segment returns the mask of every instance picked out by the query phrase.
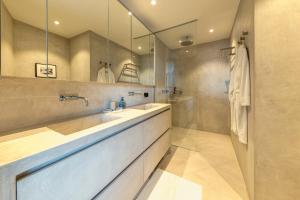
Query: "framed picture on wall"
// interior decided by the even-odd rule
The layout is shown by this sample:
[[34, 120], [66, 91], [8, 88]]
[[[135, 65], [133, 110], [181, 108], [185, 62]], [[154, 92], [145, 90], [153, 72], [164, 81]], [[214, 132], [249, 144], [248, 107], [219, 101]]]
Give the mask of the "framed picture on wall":
[[35, 76], [39, 78], [57, 78], [57, 74], [56, 65], [54, 65], [48, 64], [48, 68], [46, 64], [36, 63], [35, 66]]

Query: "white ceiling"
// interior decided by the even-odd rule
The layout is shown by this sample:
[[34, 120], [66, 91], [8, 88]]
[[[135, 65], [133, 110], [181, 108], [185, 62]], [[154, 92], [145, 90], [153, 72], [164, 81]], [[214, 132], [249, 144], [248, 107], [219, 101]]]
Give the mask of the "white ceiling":
[[[229, 38], [238, 8], [240, 0], [157, 0], [157, 5], [153, 7], [150, 3], [150, 0], [119, 0], [128, 8], [140, 19], [145, 23], [150, 30], [154, 32], [193, 20], [198, 19], [197, 23], [191, 24], [183, 28], [178, 28], [157, 35], [168, 47], [172, 49], [180, 47], [178, 42], [184, 35], [192, 35], [196, 45], [197, 44], [206, 43], [222, 39]], [[209, 29], [214, 29], [214, 33], [209, 33]]]
[[[116, 0], [50, 0], [48, 4], [48, 24], [50, 32], [57, 34], [66, 38], [70, 38], [87, 31], [92, 31], [104, 37], [108, 38], [129, 50], [131, 47], [131, 16], [128, 15], [128, 10]], [[46, 29], [46, 5], [44, 0], [3, 0], [3, 2], [14, 19], [44, 30]], [[133, 16], [132, 21], [133, 30], [132, 31], [133, 38], [143, 35], [149, 34], [149, 30]], [[149, 42], [147, 38], [136, 40], [132, 45], [133, 51], [139, 54], [145, 54], [149, 52], [147, 45], [149, 46]], [[109, 3], [109, 37], [108, 34], [108, 1]], [[53, 23], [56, 19], [61, 23], [58, 26]], [[143, 47], [142, 49], [138, 49], [139, 45]]]

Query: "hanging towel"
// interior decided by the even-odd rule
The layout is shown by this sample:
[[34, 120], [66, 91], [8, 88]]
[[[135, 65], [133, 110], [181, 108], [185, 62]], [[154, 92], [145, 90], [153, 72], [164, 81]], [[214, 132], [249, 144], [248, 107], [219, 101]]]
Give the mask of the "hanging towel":
[[234, 104], [235, 100], [234, 95], [234, 74], [236, 68], [235, 66], [237, 63], [237, 56], [239, 55], [237, 55], [231, 60], [230, 73], [230, 79], [228, 95], [230, 104], [231, 122], [231, 131], [236, 134], [237, 134], [237, 129], [235, 116], [234, 111]]
[[248, 143], [248, 130], [247, 107], [250, 106], [250, 80], [249, 63], [247, 50], [245, 46], [241, 45], [238, 49], [234, 64], [231, 65], [231, 69], [230, 76], [231, 77], [229, 91], [229, 97], [231, 109], [231, 130], [236, 134], [237, 134], [241, 143], [246, 144]]
[[109, 67], [105, 68], [107, 67], [102, 67], [98, 72], [97, 81], [103, 83], [107, 83], [114, 84], [115, 82], [115, 78], [114, 74], [110, 68]]

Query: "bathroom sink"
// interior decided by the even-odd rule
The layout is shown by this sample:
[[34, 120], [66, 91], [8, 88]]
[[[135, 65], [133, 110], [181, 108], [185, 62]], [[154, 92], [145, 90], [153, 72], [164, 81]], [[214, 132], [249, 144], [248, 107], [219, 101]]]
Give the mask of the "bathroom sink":
[[106, 114], [95, 114], [97, 115], [92, 115], [78, 118], [61, 122], [49, 125], [49, 126], [46, 127], [56, 132], [66, 135], [72, 134], [78, 132], [92, 127], [110, 122], [121, 118], [122, 117], [113, 116]]
[[145, 104], [131, 107], [131, 109], [146, 110], [147, 110], [160, 106], [158, 104], [148, 103], [150, 104]]

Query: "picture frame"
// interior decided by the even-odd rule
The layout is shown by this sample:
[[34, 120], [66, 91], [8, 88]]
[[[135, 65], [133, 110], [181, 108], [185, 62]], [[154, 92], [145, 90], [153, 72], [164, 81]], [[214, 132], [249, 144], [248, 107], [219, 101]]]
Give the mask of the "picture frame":
[[35, 76], [39, 78], [57, 78], [57, 70], [56, 65], [48, 64], [48, 66], [47, 68], [47, 64], [37, 63], [35, 63]]

